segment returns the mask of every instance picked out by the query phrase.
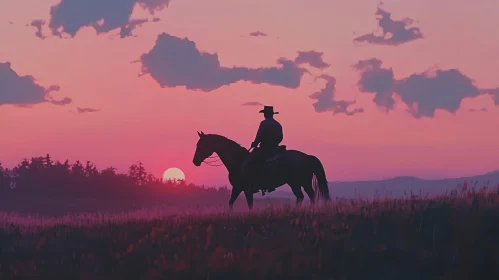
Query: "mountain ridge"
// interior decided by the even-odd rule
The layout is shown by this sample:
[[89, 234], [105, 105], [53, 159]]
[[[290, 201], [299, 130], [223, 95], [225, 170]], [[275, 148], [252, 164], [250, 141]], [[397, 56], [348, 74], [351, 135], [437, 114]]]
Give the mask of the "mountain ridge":
[[[493, 187], [499, 185], [499, 169], [479, 175], [476, 175], [453, 178], [431, 179], [424, 179], [413, 176], [399, 176], [385, 179], [377, 180], [349, 181], [334, 181], [328, 182], [332, 198], [339, 197], [351, 198], [358, 197], [372, 198], [376, 195], [395, 197], [402, 197], [411, 193], [434, 194], [442, 193], [453, 190], [466, 181], [473, 186], [479, 187], [486, 186]], [[295, 198], [288, 187], [284, 186], [269, 195], [278, 197]]]

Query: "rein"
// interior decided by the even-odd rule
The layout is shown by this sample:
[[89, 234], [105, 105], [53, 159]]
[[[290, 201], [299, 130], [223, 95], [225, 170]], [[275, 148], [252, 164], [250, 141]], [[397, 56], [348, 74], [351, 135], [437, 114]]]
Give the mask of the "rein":
[[[224, 163], [216, 164], [212, 164], [221, 160], [220, 159], [218, 156], [209, 156], [211, 157], [207, 157], [202, 163], [206, 163], [204, 164], [215, 167], [222, 166], [223, 164]], [[206, 161], [206, 159], [215, 159], [211, 161]]]
[[[204, 163], [209, 166], [216, 167], [222, 166], [224, 165], [223, 163], [215, 164], [214, 163], [221, 161], [220, 157], [218, 155], [216, 156], [211, 156], [206, 158], [202, 163]], [[248, 152], [252, 152], [250, 151], [254, 148], [252, 147], [248, 149]], [[210, 161], [206, 161], [206, 159], [214, 159]]]

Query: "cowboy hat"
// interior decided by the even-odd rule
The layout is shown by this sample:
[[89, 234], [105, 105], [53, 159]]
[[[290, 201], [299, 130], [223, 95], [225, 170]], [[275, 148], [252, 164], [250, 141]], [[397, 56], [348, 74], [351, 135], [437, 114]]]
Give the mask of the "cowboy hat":
[[279, 112], [274, 112], [273, 107], [274, 106], [264, 106], [264, 109], [259, 111], [259, 113], [275, 114], [279, 114]]

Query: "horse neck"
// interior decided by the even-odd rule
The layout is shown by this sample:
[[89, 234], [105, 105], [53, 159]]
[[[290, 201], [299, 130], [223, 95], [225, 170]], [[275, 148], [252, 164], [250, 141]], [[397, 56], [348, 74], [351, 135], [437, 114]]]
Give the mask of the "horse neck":
[[248, 151], [244, 148], [235, 142], [229, 139], [220, 136], [215, 151], [224, 165], [227, 169], [229, 173], [233, 173], [238, 172], [242, 162], [248, 153]]

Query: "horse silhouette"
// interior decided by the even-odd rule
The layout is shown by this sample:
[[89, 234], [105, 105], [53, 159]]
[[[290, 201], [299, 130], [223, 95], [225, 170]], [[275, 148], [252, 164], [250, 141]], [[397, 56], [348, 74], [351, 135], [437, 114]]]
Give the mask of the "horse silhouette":
[[[322, 199], [326, 202], [330, 200], [328, 184], [323, 166], [317, 157], [295, 150], [286, 150], [284, 146], [280, 146], [281, 151], [271, 157], [273, 162], [270, 167], [265, 167], [266, 173], [261, 182], [267, 189], [275, 189], [287, 183], [291, 188], [293, 193], [296, 197], [296, 207], [301, 206], [304, 196], [301, 189], [303, 187], [310, 200], [312, 205], [314, 205], [317, 197]], [[205, 134], [202, 132], [198, 132], [199, 138], [193, 160], [194, 165], [199, 166], [203, 163], [211, 164], [206, 159], [213, 158], [213, 153], [217, 154], [221, 162], [227, 168], [229, 181], [232, 186], [231, 196], [229, 202], [229, 206], [231, 210], [235, 201], [242, 191], [244, 192], [249, 209], [252, 210], [253, 206], [253, 192], [248, 190], [248, 183], [241, 174], [242, 167], [249, 155], [249, 151], [234, 141], [220, 135], [214, 134]]]

